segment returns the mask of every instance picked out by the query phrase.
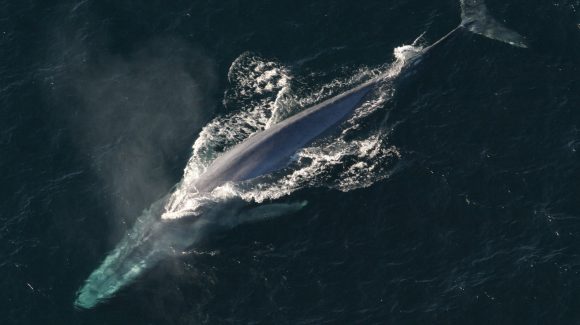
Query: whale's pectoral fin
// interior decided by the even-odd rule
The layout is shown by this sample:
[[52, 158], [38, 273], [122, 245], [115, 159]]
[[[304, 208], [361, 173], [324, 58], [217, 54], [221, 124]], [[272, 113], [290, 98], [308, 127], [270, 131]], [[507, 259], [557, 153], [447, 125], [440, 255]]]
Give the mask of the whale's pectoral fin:
[[299, 201], [301, 202], [283, 203], [278, 203], [264, 204], [254, 208], [248, 210], [243, 212], [239, 216], [239, 223], [237, 224], [256, 222], [281, 216], [296, 212], [300, 210], [309, 203], [306, 201]]
[[461, 15], [462, 21], [461, 26], [474, 33], [519, 47], [527, 48], [527, 43], [524, 37], [518, 33], [506, 27], [489, 14], [486, 6], [483, 0], [461, 0]]

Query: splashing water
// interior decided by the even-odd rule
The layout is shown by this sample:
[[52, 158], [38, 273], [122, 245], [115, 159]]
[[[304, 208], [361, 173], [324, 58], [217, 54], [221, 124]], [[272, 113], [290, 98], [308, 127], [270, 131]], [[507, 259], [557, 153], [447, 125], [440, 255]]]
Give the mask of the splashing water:
[[[365, 118], [383, 106], [393, 95], [392, 80], [400, 74], [406, 62], [420, 53], [423, 47], [412, 45], [405, 45], [394, 49], [395, 61], [389, 65], [372, 69], [360, 69], [348, 78], [335, 79], [307, 96], [294, 96], [291, 71], [279, 63], [262, 59], [250, 53], [244, 53], [232, 63], [227, 75], [232, 87], [225, 92], [224, 105], [239, 108], [236, 112], [213, 120], [201, 132], [193, 147], [192, 155], [184, 171], [184, 177], [165, 205], [164, 219], [173, 219], [200, 214], [200, 210], [207, 204], [228, 200], [234, 197], [250, 202], [261, 202], [280, 198], [304, 187], [324, 186], [344, 191], [368, 186], [387, 177], [392, 166], [401, 155], [397, 148], [388, 145], [385, 130], [375, 129], [361, 136], [357, 136], [357, 132]], [[266, 129], [303, 108], [311, 106], [329, 97], [369, 79], [381, 77], [384, 81], [375, 93], [345, 122], [341, 133], [316, 142], [309, 147], [304, 148], [295, 155], [292, 163], [282, 172], [260, 177], [258, 179], [237, 184], [228, 183], [207, 194], [199, 194], [193, 185], [199, 176], [217, 156], [255, 133]]]

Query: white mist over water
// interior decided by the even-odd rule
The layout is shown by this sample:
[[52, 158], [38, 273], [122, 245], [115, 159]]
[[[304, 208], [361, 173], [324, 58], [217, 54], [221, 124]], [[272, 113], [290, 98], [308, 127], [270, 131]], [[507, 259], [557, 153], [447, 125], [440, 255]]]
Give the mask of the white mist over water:
[[[365, 132], [360, 131], [362, 121], [393, 96], [392, 80], [402, 71], [408, 56], [400, 53], [420, 53], [416, 51], [395, 51], [396, 61], [385, 69], [361, 69], [350, 78], [338, 79], [307, 96], [295, 96], [290, 71], [278, 63], [265, 61], [250, 54], [244, 54], [234, 61], [228, 75], [233, 87], [225, 93], [224, 105], [239, 107], [237, 111], [225, 117], [218, 117], [204, 127], [194, 144], [192, 155], [185, 169], [183, 179], [169, 196], [156, 202], [137, 219], [133, 227], [97, 269], [92, 273], [79, 291], [75, 305], [82, 308], [91, 308], [133, 281], [141, 274], [168, 256], [181, 254], [206, 235], [213, 225], [220, 227], [233, 227], [239, 224], [280, 216], [304, 208], [306, 202], [260, 204], [256, 207], [244, 209], [244, 205], [278, 199], [304, 187], [324, 186], [344, 191], [368, 186], [388, 176], [391, 168], [400, 155], [396, 147], [388, 146], [388, 132], [377, 127]], [[343, 125], [342, 131], [333, 136], [326, 137], [299, 151], [286, 169], [240, 183], [227, 183], [206, 194], [198, 193], [194, 185], [196, 180], [217, 156], [253, 134], [274, 125], [285, 117], [372, 78], [384, 79], [372, 95]]]

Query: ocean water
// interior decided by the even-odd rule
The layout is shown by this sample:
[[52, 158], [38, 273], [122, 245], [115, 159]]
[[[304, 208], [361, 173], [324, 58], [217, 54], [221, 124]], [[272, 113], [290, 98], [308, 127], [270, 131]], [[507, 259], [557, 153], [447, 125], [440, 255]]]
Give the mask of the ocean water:
[[[404, 82], [397, 79], [402, 57], [393, 54], [404, 45], [428, 46], [460, 24], [459, 1], [170, 1], [12, 1], [0, 1], [0, 302], [0, 324], [560, 324], [580, 324], [580, 136], [580, 1], [486, 1], [490, 14], [527, 38], [527, 50], [467, 33], [461, 33], [442, 46]], [[253, 206], [307, 202], [302, 209], [264, 220], [235, 224], [207, 235], [189, 249], [159, 262], [108, 300], [88, 311], [74, 307], [77, 290], [130, 229], [141, 212], [168, 193], [177, 193], [169, 208], [175, 211], [189, 210], [195, 202], [182, 189], [189, 176], [194, 178], [215, 156], [252, 134], [308, 106], [387, 71], [392, 77], [335, 133], [299, 152], [290, 168], [250, 184], [234, 185], [221, 190], [220, 199], [238, 198]]]

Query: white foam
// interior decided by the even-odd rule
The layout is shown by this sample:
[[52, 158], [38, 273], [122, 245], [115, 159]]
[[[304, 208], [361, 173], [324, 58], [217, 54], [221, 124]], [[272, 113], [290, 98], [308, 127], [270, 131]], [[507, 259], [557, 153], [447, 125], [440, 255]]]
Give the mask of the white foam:
[[[373, 69], [361, 68], [347, 77], [338, 78], [309, 93], [307, 89], [300, 89], [299, 94], [307, 93], [299, 98], [293, 95], [292, 75], [289, 70], [278, 62], [264, 60], [250, 53], [244, 53], [233, 62], [227, 75], [231, 84], [224, 96], [224, 106], [237, 108], [233, 113], [215, 119], [204, 127], [193, 146], [192, 155], [184, 171], [184, 177], [166, 204], [163, 219], [173, 219], [198, 213], [204, 206], [237, 197], [247, 201], [259, 202], [276, 199], [288, 195], [301, 188], [314, 186], [334, 188], [343, 191], [369, 186], [388, 176], [393, 163], [402, 156], [396, 147], [388, 145], [388, 133], [378, 127], [361, 138], [355, 137], [365, 118], [381, 107], [392, 97], [393, 91], [390, 81], [398, 75], [408, 60], [421, 52], [421, 47], [406, 45], [394, 49], [395, 60], [392, 64]], [[302, 108], [310, 106], [373, 77], [383, 77], [384, 85], [363, 104], [343, 126], [342, 133], [315, 143], [297, 153], [291, 166], [284, 171], [239, 184], [228, 183], [217, 188], [210, 194], [200, 195], [193, 185], [196, 180], [216, 156], [253, 134], [271, 126]]]

